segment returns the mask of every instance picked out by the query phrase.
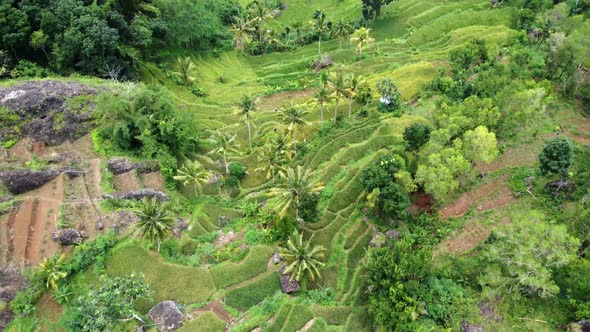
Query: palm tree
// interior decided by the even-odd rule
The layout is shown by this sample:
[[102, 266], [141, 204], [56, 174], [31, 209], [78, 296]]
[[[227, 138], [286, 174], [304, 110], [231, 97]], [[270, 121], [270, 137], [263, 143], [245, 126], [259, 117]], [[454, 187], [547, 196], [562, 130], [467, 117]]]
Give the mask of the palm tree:
[[376, 39], [370, 37], [371, 29], [366, 27], [362, 27], [357, 30], [354, 33], [350, 40], [352, 42], [356, 44], [356, 47], [359, 52], [360, 56], [361, 54], [362, 56], [363, 44], [369, 45], [372, 44], [375, 40]]
[[318, 269], [325, 265], [322, 261], [324, 258], [325, 247], [318, 245], [312, 246], [311, 243], [313, 236], [306, 242], [303, 241], [303, 234], [297, 231], [288, 239], [286, 248], [281, 250], [280, 255], [287, 262], [287, 266], [284, 272], [290, 274], [291, 278], [300, 281], [301, 277], [306, 274], [313, 282], [316, 277], [322, 277]]
[[303, 118], [308, 112], [307, 110], [302, 108], [298, 107], [291, 103], [283, 108], [282, 112], [278, 114], [279, 120], [282, 124], [287, 126], [287, 130], [291, 133], [293, 140], [293, 144], [296, 152], [296, 131], [298, 130], [302, 132], [302, 128], [309, 124]]
[[50, 289], [56, 290], [58, 287], [59, 281], [63, 279], [67, 276], [67, 272], [65, 272], [65, 256], [63, 253], [62, 255], [45, 258], [43, 262], [39, 264], [40, 268], [40, 272], [45, 280], [47, 289], [52, 288]]
[[352, 28], [352, 27], [349, 23], [342, 19], [339, 19], [334, 26], [332, 33], [333, 36], [338, 38], [339, 40], [339, 47], [342, 48], [342, 39], [343, 39], [350, 35]]
[[256, 104], [257, 100], [250, 96], [244, 95], [239, 102], [239, 106], [241, 110], [241, 114], [245, 116], [248, 128], [248, 134], [250, 151], [252, 151], [252, 144], [251, 121], [251, 113], [256, 110]]
[[239, 154], [239, 151], [235, 142], [236, 136], [226, 132], [219, 131], [215, 131], [211, 137], [210, 140], [216, 148], [208, 153], [218, 153], [222, 156], [225, 169], [229, 175], [229, 164], [227, 159], [229, 154], [232, 153]]
[[197, 161], [192, 161], [188, 160], [178, 171], [178, 175], [174, 176], [174, 180], [181, 182], [184, 186], [192, 185], [194, 189], [195, 196], [199, 197], [198, 196], [200, 191], [202, 191], [202, 184], [206, 184], [209, 178], [210, 174], [205, 169], [202, 164]]
[[321, 45], [322, 35], [330, 29], [331, 23], [331, 22], [326, 21], [326, 14], [324, 10], [316, 10], [313, 15], [314, 22], [312, 22], [312, 25], [314, 29], [318, 34], [319, 39], [318, 40], [318, 52], [320, 56], [321, 54]]
[[334, 110], [334, 124], [336, 124], [338, 106], [340, 98], [346, 97], [349, 93], [345, 77], [341, 74], [333, 74], [328, 83], [331, 93], [331, 97], [335, 98], [336, 102]]
[[261, 149], [261, 153], [257, 157], [257, 161], [263, 165], [255, 170], [258, 171], [263, 171], [267, 173], [266, 178], [268, 180], [272, 179], [273, 185], [275, 182], [275, 175], [279, 172], [284, 170], [283, 166], [290, 158], [289, 147], [290, 145], [285, 137], [281, 135], [277, 135], [276, 139], [269, 139]]
[[136, 223], [136, 228], [141, 234], [142, 238], [157, 242], [157, 250], [160, 252], [161, 241], [167, 237], [168, 237], [172, 230], [172, 225], [175, 220], [169, 212], [167, 204], [158, 202], [157, 198], [148, 199], [146, 196], [140, 203], [137, 208], [133, 209], [133, 214], [139, 219]]
[[262, 43], [263, 39], [263, 33], [264, 29], [263, 25], [268, 18], [272, 16], [271, 13], [261, 0], [255, 0], [252, 4], [253, 6], [251, 12], [252, 19], [247, 23], [249, 24], [256, 23], [258, 28], [259, 36], [259, 42]]
[[230, 32], [232, 32], [234, 36], [234, 43], [237, 48], [243, 52], [245, 47], [251, 40], [250, 33], [252, 33], [255, 29], [250, 26], [249, 22], [245, 21], [242, 17], [236, 17], [235, 19], [236, 23], [232, 25]]
[[361, 76], [357, 76], [353, 74], [349, 74], [347, 78], [346, 79], [348, 87], [348, 92], [347, 99], [348, 97], [349, 106], [348, 117], [351, 118], [352, 106], [354, 99], [357, 95], [359, 93], [359, 89], [361, 85]]
[[321, 121], [324, 122], [324, 113], [323, 115], [324, 104], [329, 101], [330, 97], [330, 92], [327, 87], [325, 83], [321, 83], [319, 89], [315, 92], [314, 96], [317, 103], [320, 107], [320, 111]]
[[294, 209], [296, 219], [299, 220], [299, 214], [300, 200], [303, 195], [320, 191], [324, 188], [321, 184], [312, 182], [312, 173], [309, 169], [305, 169], [300, 164], [295, 168], [290, 168], [285, 171], [279, 171], [279, 183], [277, 187], [270, 190], [268, 195], [273, 196], [279, 199], [277, 203], [277, 209], [281, 218], [285, 216], [289, 210]]
[[177, 59], [176, 70], [177, 68], [177, 73], [184, 84], [188, 86], [193, 82], [195, 78], [191, 76], [190, 77], [191, 72], [194, 68], [194, 63], [193, 63], [191, 58], [189, 57], [181, 57]]

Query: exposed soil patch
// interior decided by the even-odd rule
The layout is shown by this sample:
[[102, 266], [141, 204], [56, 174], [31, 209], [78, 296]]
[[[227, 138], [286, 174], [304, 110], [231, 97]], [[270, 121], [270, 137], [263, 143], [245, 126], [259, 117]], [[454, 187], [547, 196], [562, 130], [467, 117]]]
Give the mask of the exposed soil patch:
[[163, 191], [166, 189], [164, 180], [160, 172], [153, 172], [149, 173], [145, 173], [139, 175], [143, 184], [144, 188], [154, 189], [156, 190]]
[[49, 293], [45, 293], [40, 299], [37, 306], [44, 319], [46, 320], [42, 326], [40, 331], [42, 332], [49, 331], [48, 325], [52, 323], [56, 323], [63, 315], [63, 307], [55, 301]]
[[113, 178], [113, 182], [115, 187], [117, 191], [125, 192], [137, 190], [141, 188], [140, 184], [138, 180], [137, 174], [135, 170], [133, 171], [115, 176]]
[[315, 90], [300, 90], [298, 91], [287, 91], [281, 92], [268, 96], [263, 97], [259, 100], [258, 105], [259, 109], [265, 110], [269, 110], [273, 111], [277, 108], [282, 106], [286, 103], [298, 101], [301, 99], [307, 99], [312, 98]]
[[[453, 237], [445, 239], [444, 241], [440, 243], [438, 247], [433, 253], [433, 257], [446, 252], [453, 254], [462, 254], [468, 252], [487, 239], [496, 226], [494, 225], [484, 225], [478, 222], [467, 222], [464, 229], [460, 233]], [[509, 219], [504, 219], [501, 224], [509, 223]]]
[[302, 329], [299, 330], [299, 332], [306, 332], [310, 330], [314, 325], [315, 323], [315, 319], [312, 319], [304, 325]]
[[217, 315], [217, 316], [228, 324], [232, 321], [231, 317], [229, 312], [224, 308], [223, 304], [219, 301], [213, 301], [208, 303], [205, 307], [194, 310], [190, 316], [191, 320], [197, 317], [204, 312], [211, 311]]
[[451, 217], [459, 217], [465, 214], [469, 209], [473, 207], [480, 211], [494, 209], [508, 204], [516, 200], [510, 189], [507, 186], [506, 182], [508, 181], [510, 174], [506, 174], [499, 178], [488, 182], [474, 189], [463, 194], [456, 200], [446, 205], [440, 210], [441, 218], [445, 219]]

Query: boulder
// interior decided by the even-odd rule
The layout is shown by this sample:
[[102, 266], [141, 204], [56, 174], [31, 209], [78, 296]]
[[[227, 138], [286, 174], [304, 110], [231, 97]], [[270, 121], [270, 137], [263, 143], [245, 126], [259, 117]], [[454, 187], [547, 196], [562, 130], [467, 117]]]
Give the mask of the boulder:
[[282, 259], [279, 253], [274, 253], [272, 256], [272, 260], [275, 265], [280, 263], [282, 260]]
[[161, 202], [165, 201], [169, 201], [169, 198], [167, 194], [163, 192], [151, 189], [140, 189], [135, 191], [123, 192], [115, 193], [111, 195], [107, 194], [103, 195], [103, 198], [108, 199], [123, 199], [136, 200], [140, 200], [144, 198], [152, 199], [154, 198]]
[[184, 321], [184, 316], [174, 301], [164, 301], [157, 304], [150, 309], [148, 313], [149, 318], [153, 321], [158, 331], [162, 332], [165, 331], [173, 331], [179, 328], [183, 325]]
[[69, 245], [80, 244], [86, 236], [84, 234], [75, 229], [60, 229], [55, 231], [51, 235], [52, 240], [62, 245]]
[[28, 191], [36, 189], [40, 187], [51, 180], [60, 175], [61, 171], [55, 170], [32, 171], [28, 169], [22, 169], [18, 170], [13, 170], [4, 172], [0, 172], [0, 180], [4, 185], [12, 194], [16, 195], [24, 193]]
[[396, 230], [390, 230], [385, 233], [388, 239], [396, 239], [400, 237], [400, 232]]
[[280, 281], [282, 289], [284, 293], [288, 294], [299, 291], [301, 288], [299, 283], [295, 279], [291, 279], [291, 277], [287, 275], [284, 275], [280, 277]]
[[484, 332], [484, 330], [482, 326], [481, 325], [471, 324], [470, 324], [466, 322], [462, 322], [461, 325], [461, 332]]
[[7, 88], [0, 88], [0, 107], [6, 107], [20, 118], [21, 123], [17, 129], [11, 128], [0, 128], [0, 137], [22, 138], [27, 135], [37, 141], [41, 141], [49, 145], [58, 145], [68, 140], [76, 140], [89, 132], [95, 126], [92, 114], [94, 106], [90, 101], [81, 101], [73, 104], [68, 102], [72, 97], [96, 95], [98, 91], [94, 88], [75, 82], [68, 82], [49, 80], [39, 80], [26, 82]]
[[369, 247], [370, 246], [374, 248], [379, 248], [383, 246], [386, 242], [387, 238], [386, 235], [380, 232], [375, 232], [377, 233], [374, 233], [373, 237], [369, 243]]
[[581, 321], [569, 324], [568, 327], [568, 331], [573, 332], [590, 332], [590, 320], [583, 320]]
[[126, 173], [131, 171], [139, 167], [141, 165], [138, 163], [133, 163], [128, 160], [128, 159], [120, 157], [114, 157], [107, 161], [107, 166], [110, 172], [114, 174], [114, 175], [118, 175]]
[[333, 64], [331, 57], [327, 55], [323, 55], [320, 59], [315, 60], [311, 65], [311, 69], [317, 71], [319, 71], [323, 69], [331, 67]]

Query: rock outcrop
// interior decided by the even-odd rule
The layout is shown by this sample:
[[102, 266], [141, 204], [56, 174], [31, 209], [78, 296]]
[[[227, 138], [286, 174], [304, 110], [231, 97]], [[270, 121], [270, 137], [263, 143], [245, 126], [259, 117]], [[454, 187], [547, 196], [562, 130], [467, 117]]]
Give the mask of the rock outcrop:
[[12, 126], [0, 129], [0, 137], [4, 139], [17, 139], [28, 136], [37, 141], [41, 141], [49, 145], [58, 145], [68, 140], [75, 140], [88, 133], [95, 126], [92, 116], [93, 106], [87, 99], [74, 102], [68, 102], [74, 97], [95, 95], [98, 91], [94, 88], [75, 82], [67, 82], [48, 80], [41, 80], [22, 83], [8, 88], [0, 88], [0, 107], [5, 107], [19, 117], [17, 129]]
[[54, 231], [51, 235], [52, 240], [62, 245], [69, 245], [80, 244], [86, 236], [81, 232], [75, 229], [61, 229]]
[[18, 170], [13, 170], [4, 172], [0, 172], [0, 180], [6, 188], [11, 193], [15, 195], [21, 194], [38, 188], [61, 174], [61, 170], [32, 171], [28, 169], [22, 169]]
[[103, 198], [108, 199], [123, 199], [136, 200], [140, 200], [144, 198], [152, 199], [154, 198], [161, 202], [165, 201], [169, 201], [169, 197], [166, 193], [159, 191], [151, 189], [142, 189], [126, 192], [122, 192], [111, 194], [107, 194], [103, 195]]
[[139, 162], [134, 163], [125, 158], [121, 157], [115, 157], [110, 159], [107, 163], [109, 169], [114, 175], [118, 175], [126, 173], [136, 169], [141, 173], [148, 173], [160, 170], [159, 169], [159, 162], [156, 160], [150, 160]]
[[148, 313], [149, 318], [153, 321], [157, 328], [159, 332], [168, 331], [173, 331], [179, 328], [183, 325], [184, 321], [184, 316], [174, 301], [164, 301], [157, 304], [150, 309]]

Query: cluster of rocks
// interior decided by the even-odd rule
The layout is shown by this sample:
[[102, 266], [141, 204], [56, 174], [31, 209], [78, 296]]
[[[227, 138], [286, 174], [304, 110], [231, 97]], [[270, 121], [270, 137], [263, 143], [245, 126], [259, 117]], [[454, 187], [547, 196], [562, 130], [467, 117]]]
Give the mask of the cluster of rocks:
[[400, 234], [399, 231], [395, 230], [390, 230], [384, 233], [380, 232], [377, 232], [374, 228], [373, 230], [373, 235], [371, 240], [369, 243], [370, 246], [374, 248], [379, 248], [386, 244], [389, 240], [399, 238]]
[[121, 192], [110, 194], [104, 194], [103, 197], [105, 199], [116, 199], [137, 200], [141, 200], [145, 198], [152, 199], [156, 199], [160, 202], [168, 201], [170, 200], [169, 196], [165, 193], [157, 190], [149, 189], [141, 189], [125, 192]]
[[69, 228], [67, 229], [59, 229], [51, 233], [51, 237], [54, 242], [57, 242], [62, 245], [74, 245], [82, 243], [82, 241], [88, 237], [84, 232]]
[[[289, 274], [285, 273], [286, 268], [286, 264], [284, 262], [279, 270], [280, 278], [280, 282], [282, 290], [285, 294], [290, 294], [299, 291], [301, 287], [298, 281], [291, 277]], [[274, 265], [280, 264], [283, 260], [279, 253], [274, 253], [271, 259]]]
[[333, 64], [332, 58], [331, 57], [327, 55], [323, 55], [322, 57], [314, 61], [311, 65], [311, 69], [317, 71], [319, 71], [323, 69], [331, 67]]

